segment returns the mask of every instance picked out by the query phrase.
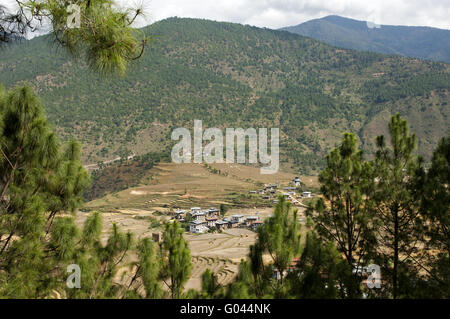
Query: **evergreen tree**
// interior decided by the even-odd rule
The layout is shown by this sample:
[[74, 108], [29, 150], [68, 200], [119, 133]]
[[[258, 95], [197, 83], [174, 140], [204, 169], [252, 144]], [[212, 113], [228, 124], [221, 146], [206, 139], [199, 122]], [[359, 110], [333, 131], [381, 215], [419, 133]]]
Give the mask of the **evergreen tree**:
[[433, 155], [430, 169], [426, 172], [421, 164], [415, 176], [415, 182], [417, 193], [415, 194], [420, 200], [420, 211], [422, 216], [425, 221], [426, 241], [426, 250], [422, 250], [425, 255], [425, 260], [420, 263], [422, 269], [427, 272], [427, 277], [428, 289], [426, 291], [426, 297], [450, 298], [450, 191], [449, 187], [450, 183], [450, 135], [441, 139], [438, 146]]
[[306, 234], [306, 239], [301, 256], [294, 272], [290, 273], [288, 278], [290, 295], [297, 298], [304, 299], [312, 299], [316, 298], [325, 299], [333, 299], [338, 298], [343, 295], [343, 288], [345, 287], [347, 266], [345, 261], [332, 243], [328, 243], [324, 244], [312, 230]]
[[27, 298], [47, 296], [56, 284], [52, 275], [61, 268], [61, 262], [67, 261], [73, 251], [74, 239], [78, 231], [70, 219], [63, 218], [54, 223], [56, 215], [63, 212], [73, 212], [81, 205], [83, 192], [89, 182], [89, 178], [80, 161], [79, 145], [75, 142], [71, 142], [66, 145], [61, 144], [45, 118], [42, 106], [31, 88], [27, 86], [13, 88], [7, 93], [0, 89], [0, 262], [0, 290], [2, 295]]
[[[374, 245], [376, 241], [374, 230], [376, 226], [373, 222], [373, 217], [370, 202], [365, 201], [365, 197], [370, 191], [373, 186], [372, 165], [364, 161], [362, 151], [358, 150], [356, 135], [345, 132], [341, 146], [331, 151], [327, 158], [327, 166], [320, 174], [319, 179], [323, 196], [312, 206], [308, 210], [307, 214], [312, 217], [317, 232], [323, 240], [334, 243], [338, 251], [344, 255], [347, 263], [347, 274], [356, 269], [360, 269], [365, 262], [369, 262], [372, 255]], [[360, 280], [356, 271], [353, 276], [349, 276], [349, 281], [347, 285], [349, 297], [360, 297]]]
[[414, 134], [410, 135], [407, 122], [397, 114], [391, 118], [389, 125], [390, 140], [391, 148], [387, 147], [384, 136], [377, 137], [377, 150], [374, 162], [376, 173], [376, 187], [372, 197], [377, 217], [381, 224], [378, 235], [380, 246], [378, 252], [381, 258], [383, 279], [388, 279], [390, 289], [393, 298], [408, 295], [408, 283], [415, 274], [412, 259], [418, 248], [417, 244], [421, 236], [421, 223], [418, 217], [419, 211], [417, 197], [413, 196], [412, 183], [412, 177], [417, 167], [417, 160], [413, 155], [416, 145], [416, 138]]
[[215, 273], [209, 269], [206, 269], [202, 275], [201, 280], [202, 278], [202, 286], [201, 297], [205, 299], [216, 298], [220, 297], [221, 291], [222, 286], [218, 283], [218, 279]]
[[[275, 207], [273, 216], [267, 219], [264, 224], [258, 228], [258, 239], [256, 243], [250, 247], [249, 262], [242, 265], [240, 278], [250, 286], [249, 291], [254, 293], [257, 297], [270, 296], [277, 298], [283, 298], [287, 296], [286, 286], [284, 284], [285, 278], [290, 268], [293, 258], [299, 255], [300, 251], [300, 228], [297, 215], [297, 210], [292, 211], [290, 203], [286, 202], [284, 196], [279, 196], [279, 202]], [[262, 255], [266, 253], [270, 256], [271, 262], [268, 266], [264, 264]], [[277, 273], [279, 278], [273, 279], [274, 269]]]
[[138, 261], [132, 263], [132, 268], [134, 271], [134, 275], [126, 286], [126, 291], [124, 297], [131, 297], [135, 298], [140, 297], [140, 291], [143, 289], [145, 293], [145, 298], [156, 299], [165, 296], [160, 283], [160, 278], [161, 266], [160, 257], [154, 243], [147, 238], [143, 238], [137, 247]]
[[182, 297], [184, 285], [189, 278], [192, 269], [190, 252], [186, 241], [183, 237], [183, 230], [178, 222], [174, 221], [173, 223], [167, 223], [165, 226], [165, 230], [163, 234], [163, 241], [162, 245], [163, 251], [164, 265], [162, 268], [162, 275], [165, 283], [170, 290], [171, 298], [180, 298]]
[[[25, 2], [16, 0], [16, 12], [10, 14], [4, 7], [0, 7], [0, 45], [5, 43], [18, 36], [23, 37], [29, 32], [33, 32], [45, 22], [51, 21], [53, 39], [77, 58], [82, 56], [94, 70], [104, 73], [116, 72], [123, 75], [129, 63], [141, 56], [148, 41], [147, 37], [143, 32], [132, 27], [137, 18], [143, 15], [143, 8], [125, 9], [120, 9], [110, 0], [81, 0], [72, 2], [56, 0], [47, 0], [41, 1], [29, 0]], [[74, 9], [74, 5], [79, 9]]]

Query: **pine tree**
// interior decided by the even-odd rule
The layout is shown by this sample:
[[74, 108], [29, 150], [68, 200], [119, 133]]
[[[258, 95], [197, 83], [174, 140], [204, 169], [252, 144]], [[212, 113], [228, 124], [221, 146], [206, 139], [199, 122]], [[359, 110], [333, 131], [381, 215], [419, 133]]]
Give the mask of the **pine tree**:
[[[359, 269], [364, 262], [369, 262], [373, 251], [373, 247], [376, 241], [374, 231], [376, 226], [372, 221], [373, 215], [370, 208], [370, 202], [365, 201], [364, 198], [373, 186], [372, 165], [364, 161], [362, 151], [358, 149], [357, 139], [355, 135], [345, 132], [341, 146], [331, 151], [327, 158], [327, 166], [320, 174], [319, 179], [323, 196], [312, 206], [308, 210], [307, 214], [312, 217], [317, 232], [324, 241], [333, 242], [338, 250], [344, 255], [347, 262], [347, 271], [351, 272], [354, 268]], [[360, 280], [356, 271], [354, 276], [349, 278], [348, 291], [348, 297], [358, 297], [360, 293]]]
[[[383, 278], [389, 278], [392, 297], [397, 298], [403, 295], [408, 295], [407, 283], [414, 271], [412, 263], [413, 254], [417, 253], [421, 232], [421, 223], [418, 217], [419, 212], [417, 199], [412, 192], [412, 177], [417, 167], [417, 160], [413, 155], [416, 145], [416, 138], [414, 134], [410, 135], [407, 122], [397, 114], [391, 118], [389, 125], [390, 140], [391, 148], [387, 148], [384, 136], [377, 137], [377, 150], [374, 162], [376, 173], [376, 188], [374, 193], [371, 197], [374, 201], [374, 207], [377, 217], [381, 224], [378, 235], [380, 243], [380, 248], [378, 252], [384, 265], [382, 269]], [[405, 285], [405, 289], [401, 290], [401, 285]]]
[[294, 272], [290, 273], [287, 279], [289, 282], [289, 294], [294, 297], [302, 299], [312, 299], [316, 298], [325, 299], [334, 299], [342, 296], [343, 287], [345, 287], [346, 281], [346, 271], [347, 269], [346, 262], [335, 248], [333, 243], [323, 243], [313, 230], [306, 234], [306, 239], [301, 256]]
[[450, 183], [450, 135], [442, 138], [433, 154], [431, 166], [427, 173], [421, 164], [415, 175], [416, 196], [420, 199], [420, 210], [422, 218], [425, 220], [426, 242], [426, 249], [421, 250], [425, 253], [424, 259], [420, 263], [421, 268], [427, 272], [427, 280], [428, 288], [426, 292], [427, 297], [446, 298], [450, 298], [450, 191], [449, 187]]
[[[276, 298], [285, 298], [287, 293], [285, 288], [284, 281], [292, 262], [293, 258], [299, 255], [300, 251], [300, 228], [297, 215], [297, 210], [292, 211], [290, 203], [286, 202], [284, 196], [280, 196], [278, 204], [275, 207], [273, 216], [267, 219], [264, 224], [258, 228], [258, 239], [256, 243], [250, 247], [249, 259], [249, 264], [245, 264], [242, 269], [244, 275], [246, 267], [249, 267], [252, 277], [246, 276], [241, 276], [241, 278], [246, 280], [251, 287], [249, 290], [259, 297], [270, 295]], [[262, 256], [266, 253], [270, 256], [271, 262], [269, 266], [264, 265]], [[272, 280], [274, 267], [279, 275], [279, 280]]]
[[160, 280], [161, 264], [160, 260], [161, 256], [159, 255], [154, 243], [147, 238], [143, 238], [137, 247], [138, 261], [134, 262], [131, 264], [134, 274], [129, 282], [125, 287], [126, 291], [125, 292], [124, 297], [136, 298], [141, 296], [141, 290], [145, 291], [144, 298], [155, 299], [163, 297], [164, 293], [161, 287]]
[[[131, 27], [137, 18], [143, 15], [144, 11], [142, 7], [130, 9], [120, 9], [109, 0], [80, 0], [73, 3], [56, 0], [47, 0], [41, 1], [31, 0], [26, 2], [16, 1], [16, 12], [10, 13], [4, 8], [0, 6], [0, 45], [9, 42], [16, 36], [22, 37], [42, 26], [43, 21], [50, 21], [52, 28], [52, 35], [55, 42], [64, 48], [75, 57], [83, 57], [92, 69], [105, 74], [116, 73], [123, 75], [128, 65], [142, 55], [149, 39], [142, 31]], [[79, 8], [79, 15], [74, 12], [73, 4]]]
[[187, 241], [183, 237], [183, 230], [178, 222], [174, 221], [173, 223], [167, 223], [165, 226], [165, 230], [163, 234], [163, 240], [162, 247], [163, 251], [164, 265], [162, 268], [162, 276], [171, 293], [171, 298], [180, 298], [182, 297], [184, 285], [189, 278], [192, 268], [190, 251], [189, 250]]
[[77, 232], [73, 222], [65, 217], [55, 222], [55, 216], [62, 212], [73, 212], [81, 205], [83, 192], [89, 182], [89, 177], [81, 164], [78, 144], [74, 142], [62, 145], [46, 120], [39, 100], [29, 86], [15, 87], [7, 93], [0, 89], [0, 227], [0, 295], [26, 298], [47, 296], [57, 285], [54, 274], [58, 272], [73, 250], [74, 240]]
[[217, 276], [214, 272], [209, 269], [206, 269], [203, 273], [201, 278], [202, 282], [201, 298], [205, 299], [218, 298], [221, 294], [221, 286], [218, 282], [218, 280]]

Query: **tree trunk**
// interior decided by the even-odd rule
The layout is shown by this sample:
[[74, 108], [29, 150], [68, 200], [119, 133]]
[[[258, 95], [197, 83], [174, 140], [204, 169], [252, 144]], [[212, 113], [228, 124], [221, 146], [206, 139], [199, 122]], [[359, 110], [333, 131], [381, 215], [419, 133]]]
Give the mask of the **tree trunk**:
[[394, 256], [393, 277], [393, 298], [395, 299], [397, 298], [398, 290], [398, 271], [399, 251], [399, 240], [398, 235], [399, 237], [399, 227], [398, 208], [398, 204], [395, 204], [394, 209]]

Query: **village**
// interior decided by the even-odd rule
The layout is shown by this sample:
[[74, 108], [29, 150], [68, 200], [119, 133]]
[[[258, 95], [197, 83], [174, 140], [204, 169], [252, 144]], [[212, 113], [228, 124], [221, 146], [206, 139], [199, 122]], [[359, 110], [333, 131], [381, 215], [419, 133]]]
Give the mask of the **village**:
[[[242, 214], [234, 214], [228, 217], [223, 216], [221, 211], [215, 207], [204, 209], [200, 207], [193, 207], [189, 209], [177, 209], [172, 212], [173, 219], [189, 225], [189, 232], [195, 234], [201, 234], [213, 231], [220, 231], [231, 228], [244, 228], [255, 231], [260, 226], [264, 224], [257, 211], [254, 215], [246, 216]], [[306, 207], [300, 200], [306, 198], [312, 198], [313, 194], [309, 191], [301, 191], [302, 184], [299, 177], [295, 177], [290, 183], [290, 186], [280, 188], [279, 183], [265, 185], [264, 188], [250, 191], [249, 194], [262, 196], [263, 200], [271, 200], [276, 204], [279, 200], [279, 196], [283, 196], [289, 202], [296, 206]]]

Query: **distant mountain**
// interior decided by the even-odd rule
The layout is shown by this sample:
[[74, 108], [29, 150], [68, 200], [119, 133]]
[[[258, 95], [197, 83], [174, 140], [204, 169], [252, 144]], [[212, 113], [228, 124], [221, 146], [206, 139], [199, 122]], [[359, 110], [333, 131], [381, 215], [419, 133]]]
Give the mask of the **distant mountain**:
[[396, 54], [405, 56], [444, 62], [450, 63], [450, 30], [446, 30], [427, 27], [376, 25], [370, 22], [360, 21], [333, 15], [318, 19], [313, 20], [294, 26], [284, 28], [280, 29], [301, 35], [310, 37], [338, 47], [390, 54]]
[[440, 138], [450, 130], [450, 68], [449, 64], [336, 48], [315, 40], [287, 32], [205, 20], [170, 18], [147, 27], [143, 30], [154, 39], [143, 57], [132, 67], [124, 78], [104, 79], [92, 73], [84, 63], [70, 59], [61, 52], [52, 50], [50, 38], [40, 37], [11, 46], [0, 52], [0, 82], [9, 87], [24, 81], [32, 83], [43, 100], [49, 118], [64, 138], [75, 137], [84, 142], [84, 162], [95, 163], [99, 160], [114, 158], [128, 150], [137, 154], [162, 151], [171, 144], [170, 134], [175, 127], [192, 128], [194, 119], [203, 120], [203, 127], [243, 127], [280, 127], [282, 164], [307, 172], [323, 164], [324, 155], [339, 142], [344, 131], [357, 133], [366, 150], [372, 152], [375, 135], [387, 132], [387, 121], [391, 114], [398, 112], [408, 120], [419, 139], [419, 153], [429, 156]]

